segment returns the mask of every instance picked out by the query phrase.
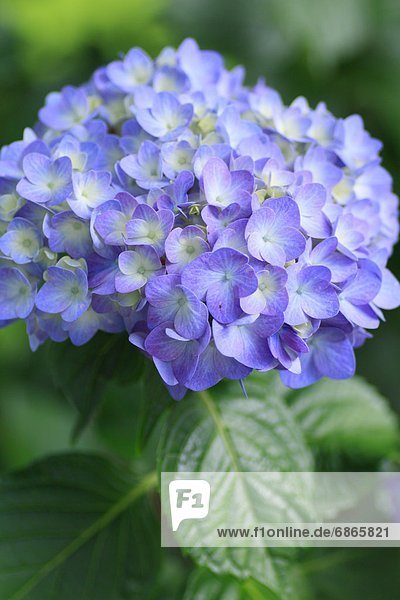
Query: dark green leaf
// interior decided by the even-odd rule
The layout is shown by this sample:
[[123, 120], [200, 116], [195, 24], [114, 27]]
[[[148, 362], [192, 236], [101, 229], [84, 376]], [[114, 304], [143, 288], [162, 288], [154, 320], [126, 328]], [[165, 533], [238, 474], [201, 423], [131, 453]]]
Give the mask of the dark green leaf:
[[[16, 382], [12, 385], [8, 382], [3, 381], [0, 376], [0, 452], [2, 469], [7, 472], [25, 467], [32, 462], [50, 454], [71, 451], [70, 435], [76, 417], [76, 413], [72, 406], [62, 401], [56, 393], [51, 394], [47, 390], [32, 385], [29, 390], [22, 382]], [[78, 440], [79, 450], [100, 450], [99, 442], [92, 429], [88, 428]]]
[[393, 599], [398, 598], [400, 585], [399, 554], [399, 548], [358, 548], [314, 549], [299, 567], [307, 578], [309, 585], [313, 591], [315, 599], [334, 600], [362, 600]]
[[156, 483], [155, 473], [139, 479], [135, 474], [103, 457], [78, 453], [55, 456], [34, 465], [28, 469], [5, 478], [0, 483], [0, 599], [5, 600], [65, 600], [78, 599], [115, 600], [131, 598], [141, 599], [146, 597], [145, 591], [158, 567], [159, 549], [159, 537], [153, 525], [154, 519], [146, 494]]
[[125, 385], [117, 382], [111, 381], [105, 388], [102, 402], [96, 422], [97, 431], [110, 448], [129, 459], [141, 457], [143, 449], [159, 420], [162, 412], [168, 407], [175, 403], [161, 379], [152, 362], [146, 360], [141, 375], [134, 381]]
[[126, 335], [98, 333], [92, 340], [83, 346], [77, 347], [67, 340], [61, 344], [48, 342], [48, 353], [50, 368], [55, 384], [67, 398], [77, 408], [79, 415], [74, 431], [74, 439], [78, 436], [94, 415], [101, 401], [105, 385], [111, 379], [122, 382], [133, 381], [139, 377], [144, 364], [145, 358], [128, 340]]

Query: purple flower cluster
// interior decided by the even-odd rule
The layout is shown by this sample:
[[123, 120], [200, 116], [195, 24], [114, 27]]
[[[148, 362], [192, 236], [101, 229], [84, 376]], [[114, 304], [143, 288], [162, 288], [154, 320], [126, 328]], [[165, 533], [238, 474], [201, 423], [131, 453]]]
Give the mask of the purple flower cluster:
[[260, 80], [254, 88], [243, 87], [244, 69], [225, 70], [220, 54], [202, 50], [189, 38], [176, 50], [167, 47], [154, 62], [142, 49], [131, 49], [123, 58], [97, 70], [86, 85], [49, 94], [34, 130], [27, 129], [22, 140], [2, 148], [0, 158], [0, 317], [2, 325], [24, 318], [33, 350], [48, 338], [61, 342], [69, 337], [76, 346], [86, 343], [98, 330], [127, 333], [131, 342], [151, 357], [174, 398], [182, 397], [187, 389], [202, 391], [224, 378], [243, 379], [253, 370], [278, 369], [286, 385], [299, 388], [326, 376], [340, 379], [354, 375], [354, 350], [379, 324], [383, 309], [393, 309], [400, 304], [400, 286], [385, 266], [398, 236], [397, 198], [392, 192], [392, 179], [380, 163], [381, 143], [367, 133], [359, 115], [337, 120], [322, 103], [312, 110], [302, 96], [286, 107], [278, 93]]

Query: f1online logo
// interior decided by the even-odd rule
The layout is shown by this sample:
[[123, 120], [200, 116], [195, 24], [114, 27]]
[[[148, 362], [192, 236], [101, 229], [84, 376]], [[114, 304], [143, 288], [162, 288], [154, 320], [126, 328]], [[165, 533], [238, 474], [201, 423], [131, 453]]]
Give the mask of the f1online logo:
[[182, 520], [193, 519], [202, 519], [206, 517], [209, 511], [210, 493], [211, 491], [209, 482], [205, 480], [174, 480], [169, 483], [169, 496], [171, 512], [172, 526], [172, 530], [176, 532]]

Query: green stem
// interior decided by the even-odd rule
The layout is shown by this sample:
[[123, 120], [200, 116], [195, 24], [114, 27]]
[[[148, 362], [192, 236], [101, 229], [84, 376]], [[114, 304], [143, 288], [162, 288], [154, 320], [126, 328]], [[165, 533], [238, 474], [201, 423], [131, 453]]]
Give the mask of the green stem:
[[230, 438], [230, 436], [218, 410], [209, 392], [204, 390], [199, 392], [198, 393], [213, 420], [217, 430], [230, 457], [235, 471], [241, 472], [239, 458]]
[[[242, 478], [242, 470], [240, 463], [240, 458], [233, 443], [228, 429], [224, 423], [220, 413], [211, 395], [208, 391], [198, 391], [199, 396], [205, 405], [211, 417], [220, 436], [224, 446], [231, 460], [233, 468], [239, 475], [239, 479], [242, 483], [244, 492], [248, 499], [249, 505], [251, 507], [252, 501], [248, 494], [248, 490], [246, 485]], [[262, 598], [270, 600], [278, 600], [278, 596], [268, 587], [268, 596], [265, 595], [261, 596], [261, 592], [257, 588], [253, 580], [250, 579], [245, 582], [245, 588], [249, 596], [254, 600], [261, 600]], [[264, 548], [265, 553], [269, 556], [269, 552], [268, 548]], [[272, 560], [270, 565], [273, 566]]]
[[262, 590], [261, 590], [252, 579], [248, 579], [243, 583], [243, 587], [252, 600], [280, 600], [276, 593], [271, 590], [271, 589], [264, 586]]

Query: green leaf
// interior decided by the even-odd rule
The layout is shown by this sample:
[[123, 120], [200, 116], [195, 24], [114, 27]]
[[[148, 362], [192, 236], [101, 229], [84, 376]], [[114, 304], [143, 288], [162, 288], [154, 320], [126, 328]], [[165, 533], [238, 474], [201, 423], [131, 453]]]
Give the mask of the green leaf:
[[238, 382], [224, 382], [207, 391], [192, 394], [179, 403], [174, 404], [167, 421], [159, 451], [159, 470], [195, 472], [204, 471], [283, 471], [310, 470], [310, 455], [304, 444], [301, 431], [282, 399], [282, 389], [275, 373], [254, 373], [244, 381], [249, 398], [245, 398]]
[[171, 552], [169, 548], [163, 548], [161, 553], [162, 559], [160, 568], [152, 577], [153, 584], [149, 592], [143, 600], [179, 600], [183, 598], [184, 590], [186, 586], [189, 571], [191, 566], [188, 560], [183, 558], [180, 553]]
[[128, 459], [141, 457], [145, 446], [155, 427], [160, 425], [159, 421], [163, 411], [175, 403], [151, 361], [146, 360], [140, 375], [136, 380], [125, 385], [111, 380], [104, 390], [102, 403], [99, 409], [96, 421], [96, 430], [111, 449]]
[[78, 410], [79, 415], [73, 434], [75, 440], [93, 417], [102, 399], [106, 383], [111, 379], [121, 382], [131, 381], [140, 376], [145, 358], [141, 352], [129, 343], [126, 335], [98, 333], [92, 340], [83, 346], [77, 347], [67, 340], [61, 344], [48, 342], [48, 354], [50, 365], [50, 371], [53, 376], [55, 385]]
[[374, 548], [349, 548], [336, 549], [330, 548], [314, 549], [307, 554], [303, 562], [299, 566], [307, 580], [308, 584], [313, 591], [313, 597], [317, 599], [331, 600], [358, 599], [366, 600], [389, 599], [398, 598], [400, 585], [399, 554], [399, 549], [386, 547]]
[[321, 450], [329, 452], [341, 452], [356, 457], [362, 457], [368, 459], [377, 459], [385, 457], [395, 450], [398, 440], [398, 430], [396, 416], [392, 412], [385, 399], [378, 393], [376, 389], [358, 377], [345, 381], [324, 380], [302, 391], [295, 394], [291, 407], [293, 413], [304, 433], [309, 444]]
[[[275, 373], [263, 374], [255, 373], [246, 380], [248, 399], [244, 397], [238, 382], [223, 383], [208, 391], [193, 394], [172, 409], [166, 423], [159, 449], [159, 470], [177, 472], [224, 471], [312, 471], [312, 460], [303, 440], [301, 432], [282, 398], [283, 389]], [[217, 574], [230, 573], [242, 579], [252, 578], [278, 593], [284, 588], [290, 559], [272, 552], [266, 548], [192, 548], [187, 550], [201, 566], [206, 566]]]
[[279, 600], [279, 597], [271, 590], [251, 579], [245, 581], [241, 581], [229, 575], [222, 575], [216, 576], [210, 571], [204, 568], [199, 568], [193, 572], [190, 578], [182, 600], [219, 600], [223, 599], [230, 600]]
[[[24, 468], [32, 462], [50, 454], [71, 451], [70, 433], [77, 415], [72, 406], [61, 400], [55, 393], [51, 394], [40, 386], [33, 385], [29, 387], [16, 377], [14, 382], [5, 381], [0, 377], [0, 446], [1, 468], [4, 472]], [[79, 450], [100, 450], [100, 445], [92, 429], [88, 428], [80, 438], [78, 442]]]
[[130, 598], [145, 598], [147, 587], [158, 567], [159, 537], [153, 526], [154, 518], [146, 494], [156, 483], [156, 475], [152, 473], [140, 479], [126, 467], [115, 464], [105, 457], [78, 453], [51, 457], [25, 470], [2, 479], [0, 483], [0, 599], [5, 600], [65, 600], [91, 598], [98, 600], [116, 600]]

